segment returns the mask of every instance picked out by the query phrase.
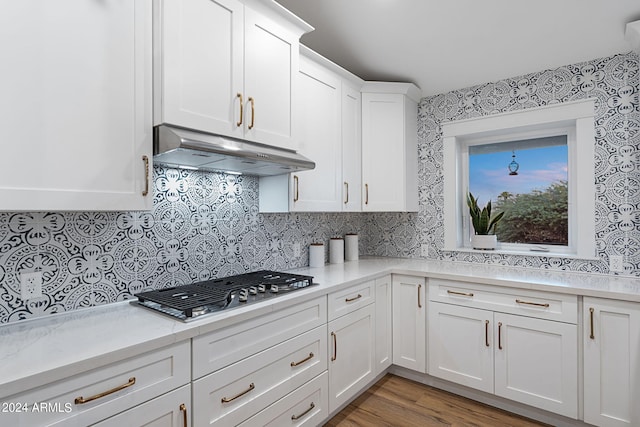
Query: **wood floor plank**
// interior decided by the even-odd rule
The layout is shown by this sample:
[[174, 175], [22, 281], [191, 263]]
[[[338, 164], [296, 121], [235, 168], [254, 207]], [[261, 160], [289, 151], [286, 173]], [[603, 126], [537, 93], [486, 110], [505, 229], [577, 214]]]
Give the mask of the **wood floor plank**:
[[547, 425], [514, 414], [400, 377], [388, 374], [360, 396], [327, 423], [324, 427], [401, 427], [419, 426], [490, 427], [538, 427]]

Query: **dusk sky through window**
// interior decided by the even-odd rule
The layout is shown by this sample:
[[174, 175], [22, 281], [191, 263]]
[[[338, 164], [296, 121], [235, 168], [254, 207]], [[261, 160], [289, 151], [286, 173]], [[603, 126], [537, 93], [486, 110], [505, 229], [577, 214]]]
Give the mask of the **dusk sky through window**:
[[494, 204], [499, 194], [505, 191], [515, 194], [523, 194], [535, 189], [544, 190], [555, 182], [568, 180], [568, 169], [567, 164], [568, 154], [566, 145], [561, 145], [515, 151], [516, 160], [519, 165], [518, 176], [509, 176], [508, 164], [512, 161], [512, 152], [508, 151], [485, 154], [477, 154], [469, 156], [469, 189], [474, 196], [479, 198], [479, 205], [484, 206], [490, 199]]

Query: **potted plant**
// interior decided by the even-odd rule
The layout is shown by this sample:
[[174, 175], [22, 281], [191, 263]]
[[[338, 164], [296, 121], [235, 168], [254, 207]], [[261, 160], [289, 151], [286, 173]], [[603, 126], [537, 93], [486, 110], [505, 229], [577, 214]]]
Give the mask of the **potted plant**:
[[471, 244], [474, 249], [491, 250], [496, 248], [497, 244], [497, 238], [495, 234], [497, 223], [504, 217], [504, 212], [502, 212], [492, 218], [491, 213], [492, 208], [490, 199], [484, 208], [480, 209], [478, 205], [478, 199], [473, 196], [470, 191], [467, 196], [467, 203], [473, 226], [475, 232], [471, 239]]

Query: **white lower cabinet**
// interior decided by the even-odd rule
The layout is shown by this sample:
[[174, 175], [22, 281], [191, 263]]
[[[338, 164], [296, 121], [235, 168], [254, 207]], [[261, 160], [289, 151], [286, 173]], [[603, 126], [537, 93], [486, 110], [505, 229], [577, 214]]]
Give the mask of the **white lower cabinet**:
[[235, 363], [193, 382], [193, 423], [197, 426], [215, 425], [220, 426], [236, 425], [246, 420], [281, 398], [327, 370], [326, 350], [326, 326], [321, 326], [240, 360]]
[[392, 365], [392, 287], [391, 276], [387, 275], [374, 281], [375, 293], [375, 361], [376, 367], [375, 371], [376, 375], [380, 374]]
[[375, 320], [374, 322], [375, 304], [370, 304], [330, 321], [328, 325], [329, 337], [329, 410], [332, 412], [358, 394], [374, 379], [376, 375], [374, 357], [375, 351], [374, 340]]
[[640, 304], [629, 302], [586, 297], [583, 301], [584, 336], [583, 340], [584, 352], [584, 421], [593, 425], [612, 427], [640, 425]]
[[[138, 413], [137, 406], [188, 384], [190, 373], [190, 344], [186, 341], [123, 360], [82, 373], [15, 395], [3, 398], [3, 402], [20, 402], [27, 410], [8, 413], [0, 413], [0, 426], [85, 426], [94, 424], [132, 408]], [[180, 403], [188, 404], [188, 399], [184, 399]], [[36, 411], [44, 404], [45, 408]]]
[[178, 389], [126, 411], [94, 425], [94, 427], [187, 427], [192, 426], [190, 416], [191, 388], [190, 384]]
[[328, 373], [325, 372], [281, 399], [275, 403], [239, 425], [239, 427], [259, 427], [304, 426], [316, 426], [321, 424], [328, 416]]
[[[527, 315], [508, 314], [486, 309], [480, 309], [468, 306], [475, 304], [487, 306], [491, 301], [487, 288], [463, 289], [456, 287], [448, 294], [459, 298], [458, 304], [430, 301], [428, 309], [429, 341], [428, 346], [429, 374], [437, 377], [572, 418], [578, 418], [578, 361], [577, 324], [530, 317], [537, 315], [548, 316], [546, 304], [538, 303], [528, 293], [526, 299], [513, 295], [513, 299], [529, 305], [525, 308]], [[503, 288], [498, 295], [503, 298], [509, 292]], [[443, 299], [434, 291], [434, 299]]]
[[394, 275], [392, 288], [393, 314], [393, 364], [423, 373], [426, 372], [426, 291], [425, 278], [417, 277]]

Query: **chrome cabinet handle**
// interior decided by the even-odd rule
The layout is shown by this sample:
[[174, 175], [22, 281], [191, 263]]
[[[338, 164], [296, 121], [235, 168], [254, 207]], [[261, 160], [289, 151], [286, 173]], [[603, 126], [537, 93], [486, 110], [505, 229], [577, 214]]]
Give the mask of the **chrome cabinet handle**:
[[242, 125], [243, 121], [243, 97], [241, 93], [237, 93], [237, 97], [239, 98], [240, 110], [239, 120], [236, 124], [238, 128], [239, 127]]
[[356, 297], [350, 298], [345, 298], [345, 302], [351, 302], [356, 300], [362, 297], [361, 293], [360, 295], [359, 293]]
[[302, 413], [298, 415], [292, 415], [291, 418], [293, 420], [297, 420], [303, 417], [307, 414], [313, 409], [315, 408], [315, 405], [312, 401], [310, 404], [310, 407]]
[[548, 303], [539, 303], [524, 301], [517, 299], [516, 298], [516, 303], [521, 304], [536, 306], [541, 307], [547, 308], [551, 305]]
[[418, 308], [422, 308], [421, 299], [421, 289], [422, 285], [420, 283], [418, 286], [417, 292], [418, 304]]
[[188, 427], [188, 422], [187, 409], [185, 404], [181, 404], [179, 408], [183, 415], [183, 425], [184, 427]]
[[297, 175], [295, 175], [293, 176], [294, 184], [294, 196], [293, 201], [296, 202], [299, 200], [299, 179]]
[[291, 367], [295, 367], [300, 365], [308, 361], [314, 357], [314, 353], [310, 352], [308, 357], [305, 358], [297, 362], [291, 362], [290, 365]]
[[136, 382], [136, 377], [130, 377], [127, 383], [121, 385], [109, 390], [94, 395], [87, 398], [83, 398], [82, 396], [75, 398], [74, 403], [77, 404], [84, 404], [92, 401], [109, 395], [124, 389], [133, 386]]
[[255, 101], [253, 97], [249, 97], [248, 100], [250, 102], [251, 106], [251, 122], [249, 126], [248, 125], [248, 129], [252, 129], [254, 127], [255, 115]]
[[145, 171], [145, 187], [143, 191], [142, 192], [142, 196], [147, 196], [149, 193], [149, 160], [148, 156], [144, 155], [143, 154], [142, 159], [144, 163]]
[[501, 351], [502, 350], [501, 333], [502, 324], [500, 321], [498, 324], [498, 347]]
[[255, 387], [254, 383], [251, 383], [247, 389], [230, 398], [223, 397], [221, 400], [222, 403], [228, 403], [239, 398], [240, 397], [246, 394], [255, 389]]
[[594, 308], [590, 307], [592, 308], [589, 308], [590, 314], [590, 334], [589, 338], [593, 340], [595, 340], [594, 325]]

